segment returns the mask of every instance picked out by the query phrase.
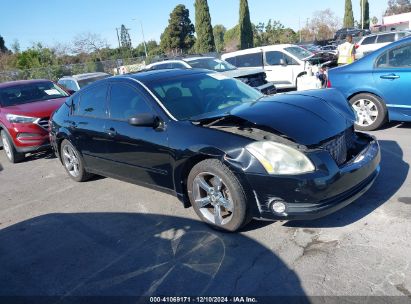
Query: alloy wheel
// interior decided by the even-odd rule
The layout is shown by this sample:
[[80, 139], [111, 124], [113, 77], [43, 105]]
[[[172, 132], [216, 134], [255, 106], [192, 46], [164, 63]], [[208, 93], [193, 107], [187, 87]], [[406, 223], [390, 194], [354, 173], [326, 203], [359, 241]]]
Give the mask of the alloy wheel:
[[79, 159], [77, 154], [75, 150], [69, 145], [65, 145], [63, 148], [63, 161], [66, 168], [70, 175], [74, 177], [78, 177], [80, 173], [79, 168]]
[[368, 99], [359, 99], [352, 105], [357, 115], [357, 119], [356, 124], [363, 127], [369, 126], [371, 125], [377, 120], [379, 113], [377, 106], [374, 102]]
[[207, 220], [216, 225], [222, 226], [230, 222], [233, 216], [234, 210], [234, 204], [230, 193], [227, 187], [221, 178], [215, 174], [207, 172], [203, 172], [196, 176], [193, 181], [193, 196], [199, 210]]

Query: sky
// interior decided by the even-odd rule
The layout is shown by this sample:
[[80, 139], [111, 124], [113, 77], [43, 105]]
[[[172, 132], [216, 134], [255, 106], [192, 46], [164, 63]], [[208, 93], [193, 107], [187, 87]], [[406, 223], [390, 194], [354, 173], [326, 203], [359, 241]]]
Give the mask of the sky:
[[[177, 4], [184, 4], [190, 11], [190, 18], [194, 24], [194, 0], [0, 0], [1, 13], [0, 24], [0, 34], [5, 40], [7, 48], [17, 39], [23, 51], [37, 41], [47, 46], [52, 46], [58, 43], [69, 44], [77, 34], [88, 32], [100, 34], [113, 47], [117, 46], [116, 28], [118, 28], [123, 24], [130, 29], [131, 42], [135, 46], [143, 41], [140, 23], [142, 24], [146, 41], [153, 39], [159, 41], [161, 34], [168, 23], [169, 15]], [[306, 23], [307, 18], [311, 18], [314, 12], [329, 8], [342, 20], [344, 13], [344, 0], [289, 0], [285, 1], [275, 0], [249, 0], [251, 21], [256, 24], [260, 22], [266, 23], [269, 19], [278, 20], [287, 27], [297, 30]], [[228, 29], [238, 24], [239, 0], [208, 0], [213, 25], [222, 24]], [[387, 7], [387, 0], [369, 0], [370, 6], [370, 17], [376, 16], [380, 20], [383, 13]], [[355, 20], [360, 20], [360, 0], [352, 0]]]

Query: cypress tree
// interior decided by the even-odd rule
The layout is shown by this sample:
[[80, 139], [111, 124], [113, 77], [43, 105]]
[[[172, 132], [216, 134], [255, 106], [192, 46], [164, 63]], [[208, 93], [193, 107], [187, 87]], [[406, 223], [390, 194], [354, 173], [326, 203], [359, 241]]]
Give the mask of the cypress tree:
[[247, 0], [240, 0], [240, 18], [239, 22], [240, 40], [240, 49], [245, 49], [253, 47], [253, 31], [251, 22], [250, 17], [249, 9]]
[[211, 19], [208, 5], [207, 0], [195, 0], [195, 30], [197, 35], [196, 44], [196, 52], [201, 53], [215, 52], [215, 44], [212, 25], [211, 24]]
[[352, 8], [352, 4], [351, 0], [346, 0], [345, 3], [345, 12], [343, 24], [344, 28], [349, 28], [354, 27], [354, 20]]
[[168, 25], [161, 36], [161, 40], [160, 45], [161, 49], [166, 52], [188, 52], [193, 46], [195, 42], [194, 31], [194, 26], [191, 21], [189, 17], [189, 11], [183, 4], [178, 4], [171, 13]]
[[364, 17], [364, 29], [369, 29], [370, 27], [370, 23], [369, 6], [369, 2], [368, 0], [364, 0], [367, 2], [365, 2]]

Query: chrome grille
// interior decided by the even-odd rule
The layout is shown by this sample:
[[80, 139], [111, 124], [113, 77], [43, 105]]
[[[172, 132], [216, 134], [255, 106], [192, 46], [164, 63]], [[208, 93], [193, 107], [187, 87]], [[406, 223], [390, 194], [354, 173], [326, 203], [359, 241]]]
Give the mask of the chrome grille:
[[354, 142], [354, 132], [352, 128], [349, 128], [341, 134], [328, 141], [322, 145], [322, 148], [328, 151], [339, 166], [347, 160], [348, 150], [353, 146]]
[[41, 127], [46, 130], [49, 130], [49, 118], [42, 118], [36, 121], [36, 123]]

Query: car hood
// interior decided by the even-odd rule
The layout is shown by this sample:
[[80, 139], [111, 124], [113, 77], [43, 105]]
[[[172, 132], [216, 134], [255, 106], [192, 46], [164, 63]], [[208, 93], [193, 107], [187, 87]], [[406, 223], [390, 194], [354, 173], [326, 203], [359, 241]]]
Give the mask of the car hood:
[[62, 105], [68, 97], [63, 97], [65, 98], [60, 98], [52, 99], [41, 101], [32, 102], [19, 105], [11, 106], [3, 108], [2, 111], [11, 114], [22, 115], [32, 117], [37, 117], [41, 118], [50, 117], [52, 113]]
[[243, 77], [251, 75], [259, 74], [264, 72], [264, 70], [260, 68], [245, 68], [243, 69], [237, 69], [228, 71], [220, 72], [222, 74], [228, 77], [235, 78]]
[[242, 104], [233, 108], [228, 112], [221, 116], [230, 116], [240, 118], [249, 122], [258, 127], [270, 130], [275, 133], [283, 135], [295, 142], [302, 145], [310, 146], [319, 144], [324, 141], [341, 133], [348, 128], [353, 126], [355, 120], [355, 116], [348, 103], [341, 93], [332, 89], [317, 90], [291, 93], [267, 97], [255, 102]]

